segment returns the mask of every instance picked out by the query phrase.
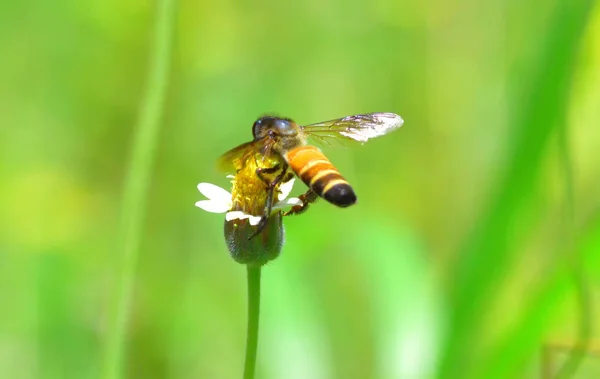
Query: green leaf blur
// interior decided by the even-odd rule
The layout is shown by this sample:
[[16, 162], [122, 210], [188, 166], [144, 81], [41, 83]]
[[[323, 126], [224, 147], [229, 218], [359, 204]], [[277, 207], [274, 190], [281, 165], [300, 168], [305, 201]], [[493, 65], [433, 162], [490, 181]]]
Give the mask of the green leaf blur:
[[[263, 113], [276, 113], [306, 124], [359, 113], [395, 112], [406, 120], [400, 130], [356, 148], [324, 146], [323, 150], [354, 187], [360, 200], [355, 206], [341, 210], [321, 200], [301, 216], [284, 218], [286, 241], [280, 257], [262, 268], [262, 296], [257, 378], [600, 378], [600, 54], [600, 6], [592, 1], [516, 2], [437, 1], [421, 3], [392, 1], [260, 2], [226, 1], [179, 1], [165, 97], [160, 103], [158, 143], [152, 154], [139, 251], [133, 266], [133, 288], [122, 348], [125, 379], [242, 378], [246, 319], [245, 267], [231, 260], [223, 236], [223, 215], [205, 213], [193, 205], [201, 196], [195, 186], [202, 181], [227, 187], [230, 181], [214, 168], [218, 155], [250, 139], [252, 122]], [[118, 292], [123, 251], [119, 242], [123, 196], [139, 114], [146, 93], [157, 6], [153, 1], [0, 2], [0, 379], [93, 379], [102, 377], [113, 296]], [[299, 180], [293, 194], [304, 191]]]

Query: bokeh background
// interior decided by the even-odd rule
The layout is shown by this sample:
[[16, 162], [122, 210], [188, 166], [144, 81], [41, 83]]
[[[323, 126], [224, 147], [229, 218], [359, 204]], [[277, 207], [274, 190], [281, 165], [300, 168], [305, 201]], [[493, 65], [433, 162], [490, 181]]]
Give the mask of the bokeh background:
[[[287, 238], [281, 257], [264, 268], [258, 378], [600, 378], [600, 258], [600, 7], [584, 1], [295, 1], [178, 1], [159, 124], [159, 140], [151, 156], [139, 254], [133, 264], [133, 289], [125, 337], [123, 378], [239, 378], [243, 369], [246, 317], [246, 270], [229, 257], [223, 238], [223, 216], [196, 209], [197, 183], [230, 184], [214, 165], [219, 154], [251, 138], [251, 124], [261, 113], [274, 112], [307, 124], [353, 114], [384, 111], [402, 114], [406, 124], [394, 133], [360, 147], [323, 149], [358, 192], [359, 204], [342, 210], [321, 201], [304, 215], [285, 219]], [[3, 1], [0, 9], [0, 378], [77, 379], [105, 377], [112, 312], [123, 276], [123, 195], [155, 45], [153, 31], [158, 9], [154, 1]]]

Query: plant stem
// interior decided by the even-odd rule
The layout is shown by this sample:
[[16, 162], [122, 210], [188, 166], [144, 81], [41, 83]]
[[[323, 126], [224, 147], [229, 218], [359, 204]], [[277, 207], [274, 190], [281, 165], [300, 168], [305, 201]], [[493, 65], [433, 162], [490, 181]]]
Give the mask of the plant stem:
[[249, 266], [248, 264], [247, 269], [248, 297], [248, 316], [247, 331], [246, 352], [244, 372], [244, 379], [253, 379], [255, 375], [255, 370], [257, 353], [260, 307], [261, 266]]
[[156, 0], [156, 17], [152, 39], [152, 50], [150, 54], [146, 88], [140, 106], [130, 159], [125, 181], [121, 211], [121, 219], [118, 251], [122, 252], [122, 259], [119, 269], [117, 291], [111, 301], [110, 317], [105, 348], [102, 374], [104, 379], [117, 379], [122, 377], [122, 372], [126, 327], [130, 306], [141, 237], [148, 185], [166, 92], [168, 77], [176, 0]]

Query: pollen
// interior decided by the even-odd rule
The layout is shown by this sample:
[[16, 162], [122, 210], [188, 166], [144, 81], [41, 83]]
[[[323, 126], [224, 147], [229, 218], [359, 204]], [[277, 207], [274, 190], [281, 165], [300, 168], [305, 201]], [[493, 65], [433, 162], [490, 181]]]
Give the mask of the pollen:
[[[268, 182], [274, 180], [281, 172], [281, 170], [267, 174], [262, 173], [262, 179], [256, 172], [258, 168], [265, 169], [270, 169], [277, 166], [281, 167], [283, 162], [280, 162], [276, 159], [264, 159], [263, 156], [258, 155], [247, 160], [244, 164], [239, 166], [236, 174], [232, 182], [232, 211], [242, 211], [252, 215], [259, 216], [263, 214], [265, 209], [268, 196]], [[275, 196], [279, 191], [279, 184], [275, 189]]]

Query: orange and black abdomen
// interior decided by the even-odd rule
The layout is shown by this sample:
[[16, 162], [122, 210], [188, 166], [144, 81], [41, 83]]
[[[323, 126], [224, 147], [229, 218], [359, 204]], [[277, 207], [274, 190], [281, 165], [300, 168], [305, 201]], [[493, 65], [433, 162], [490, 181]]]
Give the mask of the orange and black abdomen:
[[357, 199], [352, 187], [347, 182], [319, 149], [313, 146], [301, 146], [291, 150], [286, 154], [286, 158], [291, 168], [302, 181], [321, 197], [335, 205], [342, 207], [346, 207], [355, 203]]

